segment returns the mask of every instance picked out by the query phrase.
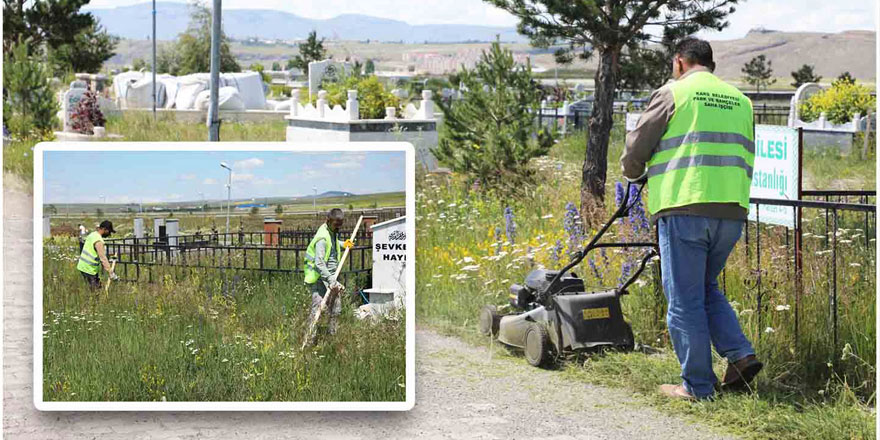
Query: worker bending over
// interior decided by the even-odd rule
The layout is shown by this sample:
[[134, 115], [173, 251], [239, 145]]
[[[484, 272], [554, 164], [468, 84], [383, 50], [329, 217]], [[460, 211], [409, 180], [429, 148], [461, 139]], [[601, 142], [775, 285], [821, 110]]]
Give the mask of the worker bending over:
[[114, 280], [119, 279], [112, 270], [111, 266], [106, 256], [106, 252], [104, 244], [104, 238], [108, 237], [115, 232], [111, 221], [103, 220], [97, 229], [86, 236], [76, 267], [92, 289], [100, 289], [101, 283], [98, 272], [101, 265], [108, 274], [110, 278]]
[[340, 294], [336, 296], [334, 303], [329, 305], [330, 313], [329, 334], [335, 334], [338, 316], [341, 311], [341, 293], [345, 288], [333, 277], [342, 254], [342, 247], [349, 248], [354, 246], [350, 240], [340, 241], [337, 237], [340, 229], [344, 222], [344, 212], [338, 208], [333, 208], [328, 212], [326, 222], [320, 226], [307, 248], [304, 267], [305, 283], [310, 286], [312, 301], [309, 322], [313, 322], [328, 289], [338, 289]]

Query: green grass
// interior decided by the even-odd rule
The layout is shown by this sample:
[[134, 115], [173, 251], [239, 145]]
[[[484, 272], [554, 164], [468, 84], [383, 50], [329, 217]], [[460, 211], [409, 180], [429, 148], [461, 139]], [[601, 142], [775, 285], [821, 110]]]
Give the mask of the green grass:
[[4, 174], [8, 173], [21, 178], [27, 186], [27, 188], [31, 188], [33, 183], [33, 147], [39, 142], [33, 141], [12, 141], [3, 147], [3, 166]]
[[[128, 114], [124, 116], [108, 116], [106, 127], [108, 133], [123, 135], [122, 141], [158, 142], [163, 141], [208, 141], [208, 129], [204, 124], [175, 121], [171, 115], [161, 115], [155, 123], [152, 119], [152, 115], [146, 112]], [[246, 141], [250, 142], [271, 141], [284, 141], [285, 137], [286, 121], [281, 120], [272, 122], [254, 123], [225, 123], [221, 125], [220, 139], [224, 142]], [[3, 154], [4, 172], [21, 177], [25, 182], [28, 188], [32, 188], [33, 174], [33, 147], [41, 140], [32, 138], [31, 140], [13, 141], [4, 147]]]
[[[155, 123], [152, 119], [152, 115], [147, 112], [138, 112], [123, 116], [109, 117], [106, 126], [107, 132], [123, 135], [125, 141], [149, 141], [153, 142], [168, 141], [208, 141], [208, 127], [201, 123], [196, 123], [175, 121], [172, 115], [161, 115]], [[284, 141], [285, 137], [286, 121], [280, 120], [271, 122], [255, 123], [225, 123], [221, 124], [220, 140], [224, 142], [241, 141], [257, 142], [264, 141]]]
[[854, 142], [854, 154], [843, 156], [832, 151], [809, 151], [804, 153], [804, 189], [827, 190], [831, 189], [860, 190], [872, 190], [876, 188], [876, 158], [874, 151], [870, 151], [866, 160], [861, 159], [858, 151], [861, 151], [863, 141]]
[[43, 337], [44, 348], [43, 397], [47, 401], [402, 401], [405, 397], [405, 338], [403, 321], [385, 321], [375, 325], [357, 320], [351, 314], [351, 305], [345, 302], [338, 333], [334, 336], [322, 334], [316, 347], [300, 352], [311, 297], [299, 277], [194, 271], [158, 276], [159, 283], [112, 283], [109, 295], [90, 293], [70, 261], [76, 256], [73, 242], [49, 241], [44, 248]]
[[[824, 212], [805, 210], [804, 289], [796, 299], [790, 263], [791, 247], [786, 244], [784, 228], [763, 225], [760, 230], [762, 246], [760, 266], [755, 251], [756, 232], [753, 224], [749, 229], [751, 248], [747, 254], [743, 239], [730, 257], [722, 282], [746, 333], [766, 367], [755, 383], [758, 393], [751, 396], [728, 396], [715, 403], [691, 405], [666, 401], [655, 394], [659, 384], [676, 382], [679, 368], [669, 346], [665, 320], [665, 299], [652, 282], [653, 274], [650, 270], [622, 301], [625, 316], [633, 326], [638, 343], [666, 349], [662, 356], [614, 353], [593, 357], [587, 363], [567, 364], [564, 370], [581, 380], [625, 387], [645, 396], [646, 402], [677, 414], [684, 414], [734, 432], [746, 433], [755, 438], [873, 438], [874, 417], [870, 409], [875, 403], [875, 276], [874, 244], [865, 245], [864, 218], [854, 213], [844, 214], [837, 232], [840, 245], [838, 256], [839, 346], [832, 346], [829, 307], [831, 253], [825, 242]], [[421, 322], [471, 338], [476, 332], [477, 311], [485, 304], [505, 305], [509, 284], [520, 283], [534, 267], [558, 268], [566, 261], [565, 254], [580, 244], [570, 244], [565, 227], [566, 203], [578, 205], [580, 174], [586, 140], [582, 134], [559, 142], [549, 157], [535, 160], [539, 185], [525, 190], [521, 198], [513, 199], [468, 188], [460, 176], [426, 176], [417, 180], [417, 313]], [[595, 271], [586, 263], [575, 269], [591, 289], [617, 286], [623, 262], [638, 255], [608, 251], [605, 259], [599, 254], [592, 255]], [[618, 128], [611, 136], [606, 200], [613, 206], [615, 182], [620, 180], [618, 160], [622, 149], [622, 133]], [[513, 241], [506, 231], [504, 209], [510, 206], [517, 231]], [[634, 239], [632, 230], [617, 225], [607, 239]], [[762, 268], [761, 308], [757, 303], [756, 270]], [[799, 303], [799, 337], [795, 345], [794, 311]], [[726, 362], [716, 358], [717, 374], [722, 374]], [[585, 234], [592, 237], [598, 224]]]

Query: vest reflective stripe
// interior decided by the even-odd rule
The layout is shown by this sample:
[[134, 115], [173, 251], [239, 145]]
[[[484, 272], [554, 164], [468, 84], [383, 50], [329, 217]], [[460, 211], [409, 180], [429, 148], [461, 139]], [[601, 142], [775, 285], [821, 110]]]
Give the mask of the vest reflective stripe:
[[747, 209], [755, 154], [752, 103], [738, 89], [722, 81], [709, 72], [693, 72], [683, 79], [669, 85], [675, 104], [674, 112], [661, 139], [647, 165], [648, 191], [648, 211], [653, 215], [665, 209], [703, 203], [736, 203]]
[[97, 266], [101, 263], [98, 262], [92, 261], [90, 261], [85, 257], [81, 255], [79, 259], [81, 261], [93, 266]]
[[705, 143], [730, 144], [738, 144], [743, 146], [748, 153], [755, 154], [754, 142], [742, 135], [737, 133], [711, 132], [692, 132], [685, 135], [661, 140], [657, 151], [664, 151], [676, 148], [684, 144]]
[[[328, 244], [327, 249], [324, 255], [324, 261], [328, 262], [332, 249], [328, 246], [332, 246], [334, 240], [326, 224], [321, 225], [313, 238], [307, 248], [305, 256], [304, 273], [304, 280], [306, 284], [314, 284], [319, 280], [320, 274], [317, 270], [315, 263], [316, 251], [316, 246], [319, 241], [323, 240]], [[341, 246], [337, 239], [335, 243], [337, 258], [341, 253]]]
[[97, 275], [100, 265], [98, 254], [95, 245], [98, 241], [103, 242], [103, 238], [96, 230], [87, 236], [77, 264], [77, 269], [85, 273], [92, 275]]
[[738, 167], [744, 169], [749, 179], [752, 177], [753, 169], [742, 157], [730, 156], [721, 156], [700, 155], [696, 156], [689, 156], [672, 159], [670, 161], [649, 167], [647, 173], [647, 177], [649, 178], [671, 171], [684, 168], [701, 166], [728, 167]]

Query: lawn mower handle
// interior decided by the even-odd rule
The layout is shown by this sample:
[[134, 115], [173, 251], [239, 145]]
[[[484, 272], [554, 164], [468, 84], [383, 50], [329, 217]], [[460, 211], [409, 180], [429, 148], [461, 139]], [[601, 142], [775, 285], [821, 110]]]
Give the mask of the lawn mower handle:
[[[644, 179], [637, 182], [628, 181], [621, 204], [609, 220], [597, 233], [591, 240], [584, 249], [577, 252], [571, 262], [561, 269], [555, 276], [544, 291], [539, 293], [538, 297], [542, 299], [549, 299], [548, 293], [552, 291], [555, 285], [564, 274], [574, 267], [581, 263], [586, 256], [588, 252], [596, 248], [605, 247], [649, 247], [653, 250], [643, 258], [638, 271], [619, 288], [618, 292], [626, 293], [626, 287], [632, 284], [635, 280], [642, 272], [648, 261], [655, 256], [659, 255], [657, 243], [636, 242], [630, 243], [596, 244], [617, 219], [621, 218], [627, 215], [632, 207], [637, 201], [641, 200], [640, 196], [645, 184]], [[635, 184], [640, 185], [633, 204], [630, 204], [630, 189]]]

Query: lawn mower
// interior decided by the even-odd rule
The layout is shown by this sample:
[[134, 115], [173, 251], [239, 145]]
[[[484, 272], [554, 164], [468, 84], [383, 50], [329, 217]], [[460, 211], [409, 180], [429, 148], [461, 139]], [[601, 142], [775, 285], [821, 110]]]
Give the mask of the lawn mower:
[[[569, 263], [560, 270], [537, 269], [528, 274], [523, 285], [515, 284], [510, 287], [510, 304], [516, 312], [502, 315], [494, 305], [485, 306], [480, 313], [479, 321], [480, 333], [495, 338], [507, 346], [523, 350], [528, 363], [537, 367], [546, 367], [559, 356], [568, 353], [610, 347], [631, 351], [634, 347], [634, 339], [631, 327], [623, 318], [619, 297], [628, 294], [627, 288], [642, 274], [649, 260], [660, 254], [657, 242], [598, 243], [601, 238], [616, 220], [627, 216], [631, 208], [639, 203], [644, 184], [640, 183], [635, 197], [630, 200], [630, 190], [634, 183], [628, 183], [623, 200], [609, 221], [602, 227], [585, 248], [574, 253]], [[584, 280], [569, 270], [576, 266], [592, 251], [599, 248], [648, 248], [637, 271], [617, 288], [592, 291], [586, 291]]]

